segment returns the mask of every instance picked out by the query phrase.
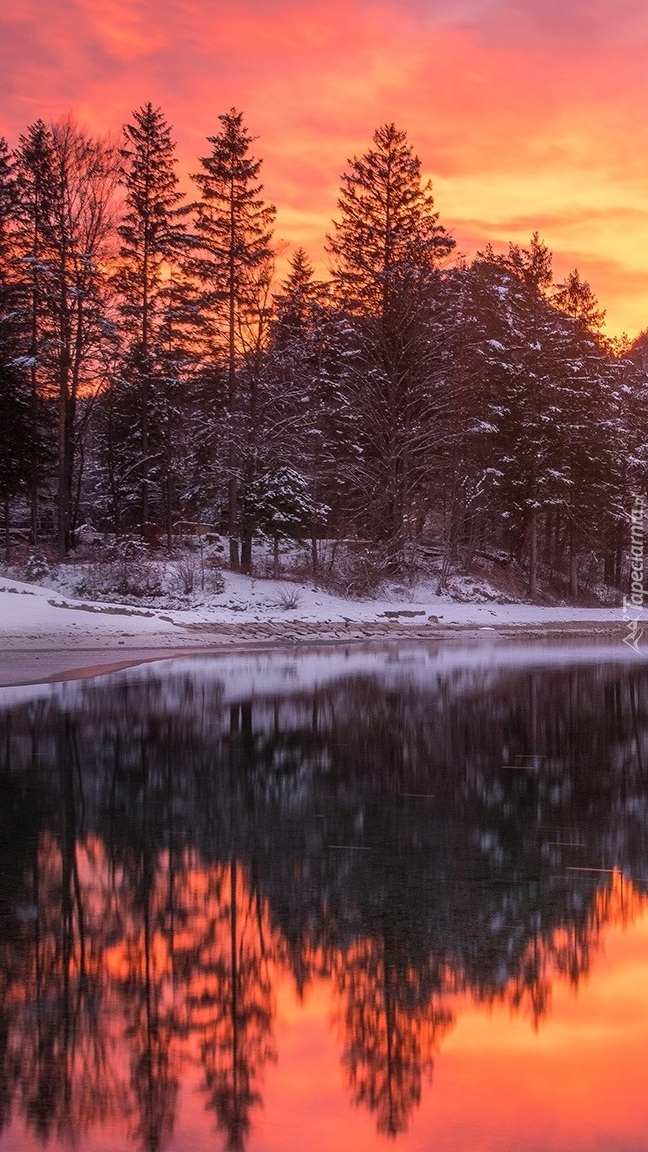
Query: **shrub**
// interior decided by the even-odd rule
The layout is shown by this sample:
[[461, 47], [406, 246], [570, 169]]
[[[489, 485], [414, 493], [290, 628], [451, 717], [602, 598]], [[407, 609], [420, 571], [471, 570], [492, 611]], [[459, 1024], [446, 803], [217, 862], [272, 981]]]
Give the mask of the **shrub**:
[[183, 555], [175, 564], [172, 569], [173, 583], [179, 590], [186, 595], [190, 595], [194, 590], [198, 573], [198, 569], [194, 555]]
[[301, 593], [299, 587], [288, 585], [282, 585], [278, 592], [277, 599], [278, 606], [284, 611], [297, 609], [301, 601]]
[[46, 557], [42, 552], [31, 552], [28, 557], [25, 564], [24, 575], [25, 582], [37, 582], [47, 576], [50, 570], [50, 566]]

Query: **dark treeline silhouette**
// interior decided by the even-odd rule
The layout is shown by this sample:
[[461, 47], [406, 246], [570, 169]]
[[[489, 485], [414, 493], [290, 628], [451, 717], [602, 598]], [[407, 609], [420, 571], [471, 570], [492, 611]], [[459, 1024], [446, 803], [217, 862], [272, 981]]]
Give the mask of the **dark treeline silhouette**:
[[5, 711], [0, 722], [0, 1131], [17, 1108], [37, 1140], [83, 1143], [83, 1134], [102, 1123], [129, 1131], [132, 1148], [163, 1149], [172, 1139], [182, 1073], [188, 1059], [200, 1061], [200, 1095], [225, 1148], [243, 1149], [263, 1096], [264, 1072], [275, 1058], [273, 980], [289, 974], [300, 997], [320, 975], [330, 980], [341, 1061], [351, 1098], [374, 1113], [378, 1130], [394, 1137], [408, 1126], [453, 1021], [457, 992], [525, 1014], [536, 1028], [551, 1010], [551, 986], [560, 979], [575, 986], [592, 967], [603, 925], [629, 919], [643, 902], [648, 864], [648, 679], [640, 665], [494, 668], [441, 670], [419, 677], [386, 665], [374, 674], [328, 676], [317, 688], [286, 687], [237, 697], [217, 671], [141, 672], [103, 683], [82, 682]]
[[488, 247], [470, 262], [454, 254], [455, 242], [438, 219], [431, 190], [406, 134], [390, 123], [378, 128], [366, 153], [348, 161], [327, 246], [330, 276], [320, 282], [302, 248], [294, 251], [284, 280], [274, 277], [274, 206], [265, 201], [252, 138], [236, 108], [222, 115], [194, 174], [194, 202], [179, 188], [172, 131], [161, 110], [148, 104], [135, 111], [119, 142], [93, 137], [70, 119], [29, 125], [13, 151], [0, 139], [0, 492], [9, 558], [12, 519], [28, 521], [32, 541], [56, 533], [60, 560], [74, 545], [81, 522], [118, 535], [133, 533], [171, 546], [179, 525], [200, 522], [228, 535], [231, 567], [252, 571], [254, 534], [311, 541], [312, 567], [318, 571], [318, 543], [323, 537], [363, 542], [378, 570], [401, 570], [435, 554], [444, 584], [452, 567], [482, 556], [523, 569], [532, 597], [540, 580], [558, 582], [575, 597], [583, 584], [621, 587], [627, 579], [631, 513], [636, 496], [646, 493], [646, 370], [641, 339], [633, 348], [602, 335], [603, 312], [577, 269], [556, 284], [550, 252], [535, 233], [526, 249], [513, 243], [501, 254]]

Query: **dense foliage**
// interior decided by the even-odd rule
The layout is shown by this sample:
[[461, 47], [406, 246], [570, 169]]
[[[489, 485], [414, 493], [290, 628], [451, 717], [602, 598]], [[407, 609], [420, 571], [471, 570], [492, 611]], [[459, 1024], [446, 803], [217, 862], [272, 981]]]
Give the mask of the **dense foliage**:
[[178, 525], [197, 521], [229, 535], [231, 567], [252, 571], [252, 541], [258, 535], [309, 539], [314, 571], [322, 537], [361, 541], [391, 572], [410, 568], [432, 552], [440, 565], [441, 586], [454, 566], [469, 566], [479, 554], [514, 563], [526, 574], [532, 597], [544, 582], [562, 583], [576, 597], [582, 584], [623, 586], [627, 582], [632, 508], [647, 494], [645, 341], [630, 347], [602, 335], [603, 312], [577, 270], [556, 285], [549, 252], [536, 233], [527, 247], [480, 251], [471, 263], [454, 254], [455, 242], [439, 221], [431, 189], [405, 133], [388, 123], [377, 130], [367, 153], [348, 162], [328, 243], [330, 279], [319, 282], [304, 250], [297, 248], [282, 282], [274, 277], [273, 206], [265, 201], [252, 139], [237, 109], [225, 113], [194, 178], [199, 196], [192, 205], [178, 186], [172, 131], [160, 109], [146, 103], [124, 129], [121, 146], [91, 137], [71, 120], [29, 126], [13, 151], [0, 139], [0, 490], [9, 549], [9, 524], [28, 523], [32, 540], [56, 534], [60, 558], [74, 545], [79, 524], [171, 543]]

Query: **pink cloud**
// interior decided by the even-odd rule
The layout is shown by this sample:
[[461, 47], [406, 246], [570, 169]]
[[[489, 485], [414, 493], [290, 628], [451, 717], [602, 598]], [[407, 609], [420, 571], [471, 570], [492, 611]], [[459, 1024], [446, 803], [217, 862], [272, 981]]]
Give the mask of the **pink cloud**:
[[[317, 258], [335, 206], [339, 179], [349, 157], [365, 150], [376, 126], [391, 119], [407, 130], [427, 172], [439, 183], [473, 179], [473, 202], [443, 206], [467, 235], [478, 231], [477, 221], [513, 216], [532, 219], [565, 214], [565, 227], [552, 230], [555, 241], [568, 245], [570, 203], [529, 201], [529, 187], [552, 176], [577, 188], [601, 184], [601, 230], [615, 226], [614, 203], [626, 213], [648, 182], [648, 119], [643, 114], [647, 97], [648, 10], [642, 0], [405, 0], [326, 0], [170, 0], [163, 7], [151, 0], [9, 0], [0, 13], [0, 81], [4, 93], [0, 129], [13, 143], [26, 124], [39, 116], [49, 119], [71, 110], [99, 131], [117, 130], [146, 99], [161, 105], [174, 129], [185, 180], [207, 148], [204, 137], [218, 130], [218, 114], [234, 105], [243, 109], [250, 130], [259, 136], [255, 151], [264, 158], [263, 176], [269, 198], [278, 203], [281, 235], [307, 244]], [[497, 197], [504, 181], [510, 190], [506, 212], [497, 211]], [[512, 209], [510, 201], [519, 186], [519, 202]]]

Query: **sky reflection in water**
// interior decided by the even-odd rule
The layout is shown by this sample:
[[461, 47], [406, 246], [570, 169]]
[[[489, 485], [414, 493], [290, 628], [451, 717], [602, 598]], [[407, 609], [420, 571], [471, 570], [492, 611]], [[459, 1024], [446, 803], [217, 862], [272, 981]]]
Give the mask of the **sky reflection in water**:
[[281, 655], [155, 665], [99, 680], [5, 693], [0, 720], [0, 1150], [80, 1148], [282, 1150], [308, 1133], [308, 1149], [628, 1149], [644, 1148], [648, 1111], [642, 1070], [648, 1037], [648, 691], [644, 662], [545, 652], [493, 649], [487, 662], [455, 648], [378, 654]]

